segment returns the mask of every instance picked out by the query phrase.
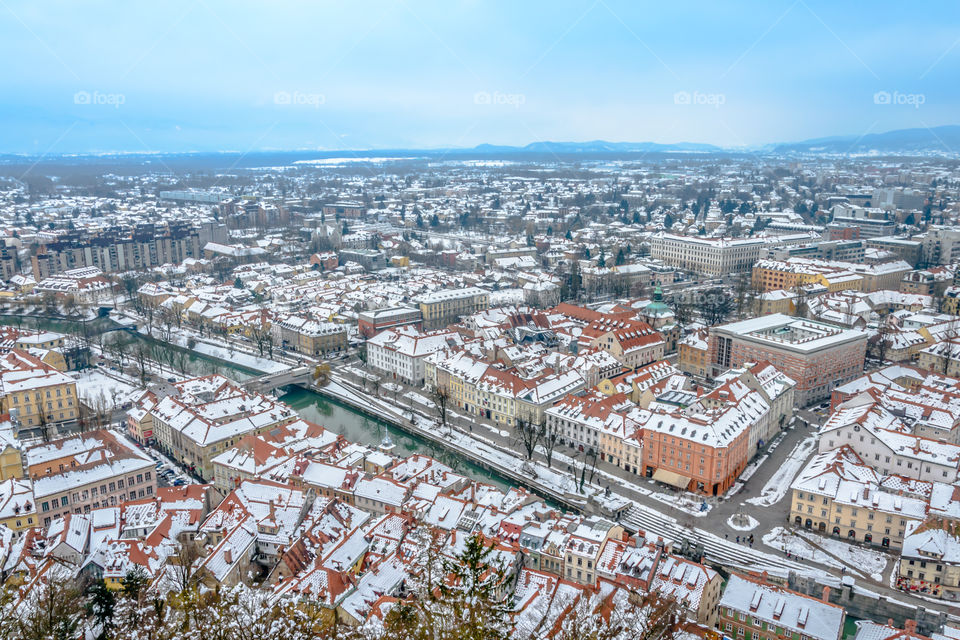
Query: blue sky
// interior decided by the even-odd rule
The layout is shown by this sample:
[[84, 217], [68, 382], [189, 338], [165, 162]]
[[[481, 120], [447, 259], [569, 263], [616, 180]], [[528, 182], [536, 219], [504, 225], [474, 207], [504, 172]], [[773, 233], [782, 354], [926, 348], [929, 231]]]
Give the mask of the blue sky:
[[522, 144], [540, 140], [691, 141], [735, 146], [960, 123], [960, 6], [954, 2], [837, 3], [796, 0], [761, 2], [561, 2], [504, 1], [260, 2], [199, 0], [152, 2], [0, 1], [0, 59], [5, 60], [0, 101], [0, 152], [53, 153], [57, 152], [413, 148], [462, 147], [483, 143]]

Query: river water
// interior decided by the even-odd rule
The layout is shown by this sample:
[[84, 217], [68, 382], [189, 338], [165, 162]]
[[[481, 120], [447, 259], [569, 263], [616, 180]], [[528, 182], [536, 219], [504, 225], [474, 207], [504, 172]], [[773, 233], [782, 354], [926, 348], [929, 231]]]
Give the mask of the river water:
[[[400, 456], [422, 453], [436, 458], [457, 472], [476, 480], [493, 484], [503, 489], [510, 486], [506, 481], [421, 438], [410, 435], [383, 422], [369, 418], [340, 403], [330, 400], [312, 390], [300, 387], [290, 387], [282, 397], [282, 401], [294, 408], [303, 418], [344, 436], [347, 440], [377, 447], [387, 435], [395, 446], [393, 453]], [[208, 356], [150, 339], [135, 332], [122, 332], [129, 339], [163, 353], [189, 351], [184, 367], [189, 374], [198, 376], [219, 373], [240, 382], [261, 374], [231, 362], [219, 361]], [[31, 316], [20, 317], [0, 314], [0, 325], [19, 326], [68, 334], [79, 334], [83, 329], [81, 321]], [[120, 326], [111, 319], [105, 317], [86, 322], [87, 335], [108, 331]]]

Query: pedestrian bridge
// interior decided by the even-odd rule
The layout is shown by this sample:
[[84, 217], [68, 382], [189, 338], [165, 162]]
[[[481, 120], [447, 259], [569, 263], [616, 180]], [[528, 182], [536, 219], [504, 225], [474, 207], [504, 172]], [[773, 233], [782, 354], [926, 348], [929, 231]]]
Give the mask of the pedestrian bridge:
[[264, 375], [259, 377], [246, 380], [243, 385], [248, 391], [262, 393], [268, 393], [278, 388], [290, 385], [308, 385], [313, 379], [313, 371], [311, 367], [305, 366], [301, 366], [282, 371]]

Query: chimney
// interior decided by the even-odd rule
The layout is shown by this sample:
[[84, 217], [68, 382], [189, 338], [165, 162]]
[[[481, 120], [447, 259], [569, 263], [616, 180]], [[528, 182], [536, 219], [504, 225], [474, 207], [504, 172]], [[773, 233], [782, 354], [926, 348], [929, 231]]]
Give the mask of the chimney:
[[830, 601], [829, 598], [831, 590], [832, 589], [828, 586], [824, 586], [822, 594], [822, 601], [829, 604]]
[[224, 552], [224, 558], [225, 562], [229, 565], [233, 564], [232, 552], [232, 548], [227, 548]]
[[916, 633], [917, 627], [917, 621], [913, 619], [907, 619], [904, 623], [904, 629], [909, 633]]

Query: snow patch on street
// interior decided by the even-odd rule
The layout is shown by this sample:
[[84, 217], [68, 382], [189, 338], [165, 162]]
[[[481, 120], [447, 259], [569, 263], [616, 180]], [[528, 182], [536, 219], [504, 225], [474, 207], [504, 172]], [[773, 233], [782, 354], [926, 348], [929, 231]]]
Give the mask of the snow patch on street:
[[817, 435], [810, 435], [798, 444], [764, 486], [759, 496], [747, 499], [748, 503], [763, 507], [772, 506], [781, 500], [789, 490], [793, 480], [807, 459], [814, 451], [817, 441]]
[[118, 408], [128, 400], [131, 395], [137, 391], [137, 386], [114, 378], [94, 369], [89, 369], [82, 372], [74, 374], [77, 382], [77, 392], [84, 405], [96, 409], [110, 410]]
[[695, 517], [703, 517], [709, 514], [713, 506], [689, 494], [683, 494], [679, 495], [656, 492], [651, 492], [648, 496], [652, 498]]
[[781, 527], [776, 527], [762, 537], [763, 544], [782, 553], [789, 553], [792, 558], [798, 558], [839, 569], [843, 566], [839, 561], [828, 554], [816, 548], [803, 539]]
[[797, 533], [832, 554], [849, 562], [845, 563], [851, 568], [855, 568], [870, 575], [875, 581], [882, 581], [882, 575], [886, 568], [888, 561], [886, 555], [881, 552], [852, 545], [842, 541], [807, 531], [801, 531]]

